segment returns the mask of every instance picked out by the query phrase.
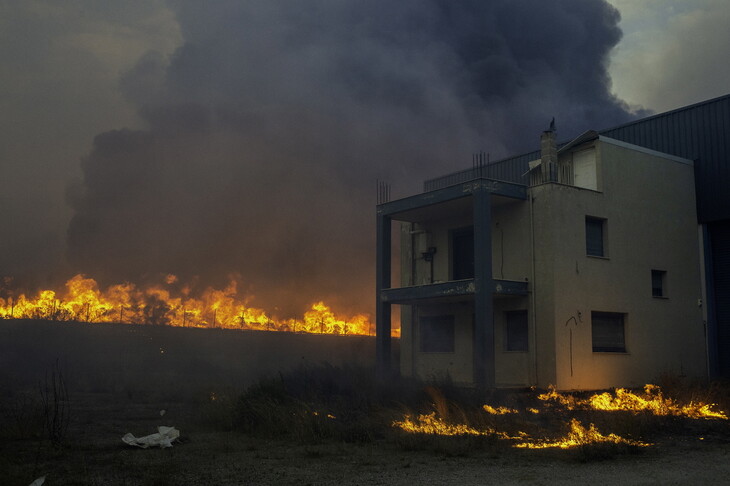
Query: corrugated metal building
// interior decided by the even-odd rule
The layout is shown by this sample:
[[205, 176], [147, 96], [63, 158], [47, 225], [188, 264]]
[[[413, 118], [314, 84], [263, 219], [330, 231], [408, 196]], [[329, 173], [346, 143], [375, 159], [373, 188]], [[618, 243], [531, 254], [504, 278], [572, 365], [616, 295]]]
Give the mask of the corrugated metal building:
[[[730, 377], [730, 94], [721, 97], [634, 121], [620, 126], [600, 131], [602, 135], [694, 161], [697, 204], [697, 217], [702, 229], [704, 246], [706, 297], [707, 324], [709, 367], [711, 375]], [[539, 150], [425, 181], [424, 190], [430, 191], [481, 177], [528, 185], [528, 162], [540, 158]]]

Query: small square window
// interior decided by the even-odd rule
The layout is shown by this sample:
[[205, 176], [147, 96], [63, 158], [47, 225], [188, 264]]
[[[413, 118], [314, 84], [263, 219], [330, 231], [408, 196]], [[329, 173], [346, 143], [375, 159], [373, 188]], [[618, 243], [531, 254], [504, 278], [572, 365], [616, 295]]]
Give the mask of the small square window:
[[590, 256], [605, 257], [606, 255], [605, 241], [606, 229], [606, 221], [605, 219], [586, 216], [585, 220], [586, 238], [586, 254]]
[[510, 311], [505, 313], [505, 340], [504, 338], [505, 351], [517, 351], [524, 352], [528, 351], [528, 317], [526, 309], [517, 311]]
[[666, 297], [666, 271], [656, 270], [651, 270], [652, 297]]
[[455, 333], [454, 330], [454, 315], [444, 315], [442, 316], [422, 316], [419, 320], [421, 352], [454, 352]]
[[591, 312], [592, 326], [592, 346], [593, 352], [617, 352], [621, 353], [626, 352], [625, 335], [625, 314], [619, 313], [597, 312]]

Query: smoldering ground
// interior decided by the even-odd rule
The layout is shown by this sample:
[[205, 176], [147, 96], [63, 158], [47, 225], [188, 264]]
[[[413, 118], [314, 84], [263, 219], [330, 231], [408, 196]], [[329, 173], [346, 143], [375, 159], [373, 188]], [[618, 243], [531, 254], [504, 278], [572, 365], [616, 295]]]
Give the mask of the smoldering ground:
[[375, 180], [389, 180], [394, 198], [418, 191], [423, 179], [469, 166], [471, 152], [484, 149], [494, 158], [536, 148], [539, 134], [555, 116], [562, 139], [585, 129], [607, 127], [631, 118], [622, 103], [611, 95], [606, 65], [609, 52], [620, 40], [619, 13], [603, 0], [508, 1], [300, 2], [292, 0], [202, 3], [183, 0], [171, 2], [185, 40], [172, 56], [150, 51], [120, 80], [120, 87], [148, 125], [144, 130], [115, 130], [99, 134], [82, 164], [83, 179], [69, 188], [68, 199], [75, 213], [68, 230], [67, 255], [71, 267], [108, 283], [168, 272], [218, 286], [234, 273], [244, 282], [240, 290], [256, 297], [255, 304], [297, 313], [313, 300], [323, 298], [342, 309], [370, 311], [373, 282]]

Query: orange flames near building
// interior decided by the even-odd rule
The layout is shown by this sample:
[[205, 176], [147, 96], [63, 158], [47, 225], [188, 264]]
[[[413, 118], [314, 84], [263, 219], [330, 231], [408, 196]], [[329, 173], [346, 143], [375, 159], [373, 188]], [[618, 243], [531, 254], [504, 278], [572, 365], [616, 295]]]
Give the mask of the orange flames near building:
[[594, 424], [590, 424], [588, 428], [584, 427], [581, 422], [573, 418], [569, 424], [569, 431], [565, 436], [555, 439], [532, 439], [526, 432], [519, 432], [515, 435], [510, 435], [503, 431], [499, 431], [491, 427], [479, 429], [463, 424], [455, 424], [449, 423], [437, 416], [435, 412], [414, 418], [409, 415], [405, 416], [404, 420], [393, 422], [393, 426], [407, 432], [414, 433], [447, 436], [490, 436], [495, 438], [514, 442], [513, 447], [520, 448], [535, 449], [556, 448], [567, 449], [589, 444], [604, 443], [623, 444], [640, 447], [645, 447], [652, 444], [623, 438], [615, 434], [602, 435], [596, 428]]
[[[636, 447], [646, 447], [652, 444], [622, 437], [613, 433], [603, 434], [592, 424], [585, 426], [577, 419], [571, 417], [566, 435], [554, 439], [542, 438], [533, 438], [524, 432], [509, 434], [491, 427], [476, 428], [466, 424], [448, 422], [434, 413], [415, 416], [406, 415], [402, 421], [393, 421], [392, 426], [410, 433], [446, 436], [490, 436], [498, 439], [512, 441], [515, 448], [540, 449], [553, 448], [568, 449], [593, 444], [605, 443], [626, 445]], [[714, 405], [696, 402], [682, 405], [663, 395], [660, 388], [654, 385], [645, 385], [643, 393], [637, 393], [624, 389], [616, 389], [614, 393], [607, 392], [593, 395], [584, 400], [568, 394], [561, 394], [553, 389], [536, 397], [549, 407], [556, 404], [567, 410], [625, 411], [637, 413], [648, 413], [659, 416], [679, 416], [694, 419], [714, 419], [727, 420], [727, 413], [713, 409]], [[522, 413], [518, 410], [504, 407], [496, 407], [486, 404], [481, 409], [491, 416], [516, 416]], [[540, 410], [529, 408], [524, 411], [526, 415], [539, 414]]]
[[592, 395], [586, 399], [580, 399], [570, 395], [561, 394], [552, 389], [545, 393], [538, 396], [539, 399], [548, 402], [556, 402], [570, 410], [579, 409], [589, 409], [603, 411], [649, 412], [653, 415], [685, 417], [695, 419], [717, 419], [728, 420], [726, 412], [713, 410], [714, 404], [707, 404], [699, 402], [693, 402], [683, 405], [663, 395], [660, 387], [650, 384], [646, 384], [643, 393], [637, 393], [621, 388], [616, 389], [614, 394], [607, 392]]
[[[266, 331], [284, 331], [323, 334], [356, 335], [374, 335], [375, 329], [367, 315], [361, 314], [348, 318], [338, 316], [323, 302], [314, 302], [301, 319], [276, 319], [261, 309], [248, 306], [248, 301], [237, 299], [237, 285], [234, 280], [224, 289], [207, 288], [199, 297], [191, 296], [189, 287], [184, 286], [176, 292], [172, 285], [178, 281], [174, 275], [168, 275], [165, 279], [165, 284], [143, 288], [127, 283], [114, 285], [102, 292], [94, 279], [78, 274], [65, 283], [65, 292], [59, 293], [53, 290], [42, 290], [34, 299], [21, 295], [16, 298], [0, 299], [0, 319], [38, 319], [68, 321], [133, 323], [208, 328], [219, 328]], [[396, 337], [400, 334], [397, 329], [393, 333]]]
[[425, 434], [447, 436], [460, 436], [464, 435], [479, 436], [495, 436], [501, 439], [512, 440], [519, 440], [527, 436], [523, 433], [516, 437], [510, 436], [504, 432], [500, 432], [492, 428], [479, 429], [463, 424], [455, 424], [445, 421], [434, 412], [430, 414], [422, 414], [414, 418], [407, 414], [402, 421], [397, 421], [393, 422], [393, 426], [401, 429], [407, 432]]
[[607, 435], [601, 434], [596, 428], [594, 424], [590, 424], [588, 428], [584, 427], [581, 422], [574, 418], [569, 422], [569, 431], [565, 436], [554, 440], [547, 440], [527, 441], [520, 443], [514, 445], [518, 448], [537, 449], [555, 448], [566, 449], [592, 444], [606, 443], [615, 444], [623, 444], [638, 447], [647, 447], [652, 445], [648, 443], [624, 438], [615, 434], [611, 433]]

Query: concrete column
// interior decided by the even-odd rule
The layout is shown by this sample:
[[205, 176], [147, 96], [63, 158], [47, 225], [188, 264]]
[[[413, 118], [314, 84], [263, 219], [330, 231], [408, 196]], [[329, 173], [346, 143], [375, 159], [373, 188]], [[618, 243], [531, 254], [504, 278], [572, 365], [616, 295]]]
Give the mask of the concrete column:
[[492, 248], [491, 233], [491, 195], [487, 188], [479, 188], [473, 194], [474, 224], [475, 322], [474, 329], [474, 381], [477, 386], [491, 388], [495, 385], [494, 327], [493, 312]]
[[378, 213], [376, 225], [376, 360], [378, 377], [385, 378], [391, 374], [391, 304], [384, 302], [381, 296], [383, 289], [391, 288], [391, 231], [391, 218]]

